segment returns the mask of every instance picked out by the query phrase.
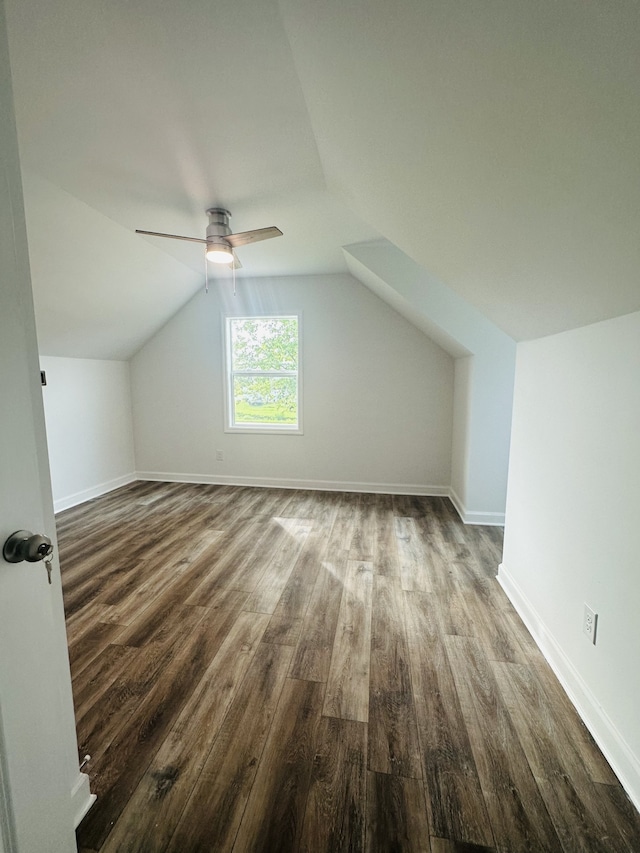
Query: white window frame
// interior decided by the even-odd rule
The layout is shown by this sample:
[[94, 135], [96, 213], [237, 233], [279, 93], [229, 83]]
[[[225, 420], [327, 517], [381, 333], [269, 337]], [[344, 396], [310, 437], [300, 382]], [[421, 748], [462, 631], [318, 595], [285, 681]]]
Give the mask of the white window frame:
[[[303, 435], [302, 414], [302, 313], [275, 314], [226, 315], [223, 318], [224, 366], [225, 382], [224, 433], [284, 434], [291, 435]], [[232, 366], [231, 339], [231, 326], [234, 320], [268, 320], [271, 319], [293, 319], [297, 320], [298, 338], [298, 356], [297, 371], [233, 371]], [[235, 375], [249, 376], [253, 375], [264, 376], [295, 376], [297, 380], [297, 405], [298, 423], [294, 426], [264, 424], [235, 424], [233, 419], [235, 406], [233, 394], [234, 384], [233, 379]]]

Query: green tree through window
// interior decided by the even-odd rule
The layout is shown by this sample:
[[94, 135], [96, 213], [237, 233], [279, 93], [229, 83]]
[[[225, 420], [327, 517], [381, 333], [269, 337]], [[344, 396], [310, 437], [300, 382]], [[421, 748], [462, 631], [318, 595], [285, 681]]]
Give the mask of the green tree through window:
[[226, 327], [228, 374], [228, 402], [229, 428], [299, 431], [299, 325], [297, 316], [281, 317], [255, 317], [227, 318]]

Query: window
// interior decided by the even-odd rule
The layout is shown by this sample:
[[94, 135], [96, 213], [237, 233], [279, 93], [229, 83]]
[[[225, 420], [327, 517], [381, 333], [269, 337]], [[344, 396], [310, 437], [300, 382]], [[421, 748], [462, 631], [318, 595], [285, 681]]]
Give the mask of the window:
[[226, 350], [227, 388], [226, 401], [227, 415], [226, 430], [231, 431], [256, 432], [286, 432], [301, 433], [300, 378], [299, 366], [300, 356], [300, 326], [298, 316], [258, 317], [226, 317]]

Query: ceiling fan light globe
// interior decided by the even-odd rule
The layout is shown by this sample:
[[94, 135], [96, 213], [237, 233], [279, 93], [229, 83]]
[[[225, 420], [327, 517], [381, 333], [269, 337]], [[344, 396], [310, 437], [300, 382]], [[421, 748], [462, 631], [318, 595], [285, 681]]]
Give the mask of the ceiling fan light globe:
[[208, 243], [206, 251], [206, 257], [208, 261], [220, 264], [228, 264], [233, 262], [234, 256], [230, 247], [224, 241], [217, 241]]
[[220, 264], [227, 264], [233, 262], [233, 256], [229, 250], [222, 250], [216, 249], [207, 251], [207, 259], [212, 262]]

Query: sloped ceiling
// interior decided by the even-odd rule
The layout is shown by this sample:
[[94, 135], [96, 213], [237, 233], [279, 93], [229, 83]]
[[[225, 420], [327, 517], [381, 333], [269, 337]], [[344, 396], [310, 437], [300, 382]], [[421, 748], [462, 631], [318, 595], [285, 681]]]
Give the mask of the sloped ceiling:
[[202, 284], [202, 259], [198, 246], [132, 235], [136, 228], [203, 236], [206, 207], [222, 205], [232, 209], [234, 231], [277, 224], [285, 236], [243, 250], [241, 277], [345, 271], [341, 246], [384, 236], [517, 339], [535, 337], [640, 309], [640, 6], [631, 0], [608, 4], [586, 0], [507, 0], [477, 4], [435, 0], [322, 0], [192, 0], [171, 4], [148, 0], [5, 0], [26, 200], [40, 346], [47, 354], [126, 358]]
[[640, 3], [627, 0], [605, 3], [600, 0], [492, 0], [480, 3], [421, 0], [346, 2], [342, 0], [280, 0], [329, 187], [401, 249], [476, 306], [515, 339], [536, 337], [640, 308]]

